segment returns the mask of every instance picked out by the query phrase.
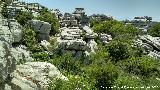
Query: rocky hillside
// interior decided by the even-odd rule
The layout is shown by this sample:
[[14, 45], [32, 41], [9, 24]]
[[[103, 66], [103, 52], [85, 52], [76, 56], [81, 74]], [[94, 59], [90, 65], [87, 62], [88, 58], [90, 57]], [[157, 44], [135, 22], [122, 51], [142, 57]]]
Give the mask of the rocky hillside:
[[37, 3], [28, 3], [17, 1], [9, 3], [1, 0], [0, 15], [0, 90], [109, 90], [116, 90], [119, 88], [131, 89], [135, 88], [137, 89], [148, 88], [155, 89], [159, 90], [160, 86], [160, 64], [159, 57], [160, 59], [159, 51], [160, 53], [159, 41], [160, 41], [159, 37], [160, 23], [148, 29], [147, 35], [142, 31], [131, 25], [128, 25], [122, 22], [106, 16], [96, 16], [98, 15], [91, 16], [87, 16], [84, 11], [84, 8], [78, 8], [72, 13], [65, 13], [63, 16], [58, 9], [54, 10], [50, 10], [47, 8]]
[[[20, 25], [15, 19], [11, 19], [3, 18], [1, 13], [0, 16], [0, 57], [1, 55], [0, 60], [0, 90], [47, 90], [49, 82], [51, 81], [50, 78], [60, 78], [64, 80], [67, 80], [67, 78], [63, 76], [57, 68], [53, 65], [49, 63], [45, 62], [34, 62], [34, 59], [32, 58], [30, 53], [31, 53], [27, 48], [26, 46], [21, 44], [21, 40], [23, 39], [23, 26]], [[39, 23], [44, 24], [44, 27], [41, 25], [40, 25], [42, 29], [43, 27], [43, 31], [42, 32], [47, 33], [45, 30], [49, 30], [52, 28], [47, 26], [45, 26], [46, 22], [41, 22]], [[47, 22], [47, 25], [51, 25], [49, 24]], [[1, 9], [0, 9], [2, 12], [2, 6]], [[48, 32], [47, 36], [49, 34]], [[3, 7], [3, 4], [1, 4], [2, 5]], [[40, 29], [35, 29], [38, 30]], [[38, 36], [41, 37], [43, 36]], [[40, 33], [41, 34], [41, 30]]]

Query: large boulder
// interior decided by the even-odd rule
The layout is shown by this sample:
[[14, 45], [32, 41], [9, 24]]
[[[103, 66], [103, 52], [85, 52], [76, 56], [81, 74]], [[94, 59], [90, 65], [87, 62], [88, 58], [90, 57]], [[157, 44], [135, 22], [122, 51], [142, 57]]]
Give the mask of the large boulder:
[[77, 27], [67, 28], [63, 27], [65, 28], [61, 28], [61, 32], [60, 36], [61, 34], [61, 39], [66, 40], [80, 39], [81, 39], [81, 36], [82, 30], [81, 30], [78, 28]]
[[28, 20], [28, 24], [33, 28], [33, 30], [37, 33], [39, 41], [47, 40], [48, 42], [49, 38], [49, 34], [51, 29], [51, 24], [50, 24], [47, 22], [42, 21], [38, 20], [30, 20], [29, 22]]
[[12, 73], [13, 78], [11, 82], [11, 83], [13, 90], [49, 90], [47, 89], [49, 82], [50, 84], [51, 80], [50, 78], [58, 78], [64, 80], [69, 80], [64, 76], [63, 76], [57, 68], [53, 65], [49, 63], [45, 62], [28, 62], [23, 65], [17, 65], [17, 69]]

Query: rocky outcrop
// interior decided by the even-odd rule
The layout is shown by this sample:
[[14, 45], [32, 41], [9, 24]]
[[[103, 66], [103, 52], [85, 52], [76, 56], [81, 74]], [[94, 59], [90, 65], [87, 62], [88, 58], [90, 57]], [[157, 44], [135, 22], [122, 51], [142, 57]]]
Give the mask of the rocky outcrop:
[[59, 47], [62, 49], [66, 50], [70, 50], [83, 51], [87, 50], [88, 47], [87, 46], [86, 42], [80, 39], [76, 39], [78, 40], [63, 40], [59, 41]]
[[9, 22], [9, 27], [10, 31], [12, 34], [14, 40], [12, 41], [16, 42], [20, 42], [20, 41], [22, 38], [22, 28], [20, 24], [15, 20], [14, 19], [10, 19]]
[[47, 22], [42, 21], [38, 20], [32, 20], [28, 21], [28, 23], [33, 29], [37, 34], [37, 37], [39, 42], [45, 40], [47, 40], [48, 42], [49, 38], [49, 34], [51, 29], [51, 24], [50, 24]]
[[0, 88], [0, 90], [4, 90], [5, 84], [5, 83], [9, 83], [11, 80], [10, 72], [11, 74], [16, 68], [16, 59], [12, 54], [11, 52], [12, 44], [20, 41], [22, 38], [21, 33], [22, 35], [21, 27], [17, 22], [16, 20], [12, 19], [4, 19], [0, 18], [0, 76], [2, 79], [0, 83], [1, 83]]
[[11, 84], [13, 88], [13, 90], [49, 90], [47, 89], [49, 82], [51, 82], [50, 78], [59, 78], [63, 80], [68, 80], [67, 78], [63, 76], [57, 68], [53, 65], [49, 63], [43, 62], [28, 62], [23, 65], [17, 65], [17, 69], [12, 73], [13, 78], [11, 82]]
[[11, 81], [10, 73], [14, 71], [16, 68], [16, 60], [13, 56], [12, 58], [12, 54], [10, 52], [10, 47], [11, 47], [8, 43], [4, 41], [0, 41], [0, 74], [1, 80], [0, 81], [1, 85], [0, 86], [0, 90], [3, 90], [4, 88], [4, 84], [5, 86], [6, 81], [9, 82]]
[[53, 55], [54, 46], [53, 48], [50, 43], [48, 41], [44, 40], [42, 41], [41, 41], [40, 45], [47, 51], [49, 55]]
[[12, 19], [6, 20], [8, 19], [0, 19], [0, 40], [5, 41], [11, 44], [17, 42], [19, 42], [22, 38], [22, 28], [18, 22], [16, 20]]
[[99, 37], [101, 42], [105, 44], [110, 43], [108, 42], [112, 40], [112, 36], [107, 34], [100, 33], [98, 36]]
[[[92, 52], [94, 53], [95, 51], [93, 50], [97, 49], [97, 44], [94, 40], [96, 36], [95, 32], [94, 34], [93, 31], [87, 26], [85, 26], [84, 29], [80, 29], [79, 27], [69, 27], [71, 28], [64, 27], [60, 29], [61, 33], [60, 32], [60, 37], [57, 39], [58, 45], [61, 50], [63, 50], [63, 52], [66, 50], [72, 51], [73, 53], [73, 55], [77, 56], [81, 56], [84, 52], [87, 55]], [[86, 38], [86, 40], [82, 40], [85, 38]]]
[[144, 35], [142, 36], [138, 36], [137, 40], [135, 40], [134, 46], [137, 47], [143, 48], [144, 52], [143, 50], [144, 53], [149, 55], [150, 56], [158, 59], [159, 57], [160, 59], [160, 37], [153, 37], [149, 35]]
[[17, 63], [22, 62], [29, 62], [33, 61], [33, 59], [30, 55], [30, 52], [26, 50], [28, 48], [22, 45], [21, 45], [17, 47], [12, 48], [14, 47], [11, 48], [11, 53], [14, 58], [15, 58]]

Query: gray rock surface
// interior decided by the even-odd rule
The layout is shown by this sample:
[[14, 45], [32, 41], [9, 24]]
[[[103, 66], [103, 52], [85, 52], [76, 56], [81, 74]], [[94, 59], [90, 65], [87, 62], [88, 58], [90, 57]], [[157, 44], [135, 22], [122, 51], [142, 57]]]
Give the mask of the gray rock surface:
[[10, 47], [11, 47], [8, 43], [4, 41], [0, 41], [0, 73], [1, 81], [0, 82], [2, 82], [2, 85], [0, 85], [0, 90], [3, 90], [4, 88], [4, 86], [6, 82], [4, 81], [10, 82], [11, 78], [10, 80], [10, 73], [12, 73], [16, 68], [16, 61], [14, 57], [12, 57], [12, 54], [10, 52]]
[[[94, 53], [97, 48], [97, 44], [94, 40], [97, 35], [96, 33], [93, 33], [92, 29], [91, 29], [87, 26], [86, 26], [82, 29], [81, 29], [78, 27], [68, 27], [70, 28], [64, 27], [59, 30], [61, 31], [60, 36], [57, 40], [57, 41], [59, 44], [59, 48], [63, 49], [64, 51], [67, 50], [72, 51], [74, 56], [79, 57], [81, 54], [82, 56], [82, 50], [84, 54], [85, 52], [86, 56], [90, 55], [88, 54], [92, 52]], [[85, 41], [83, 40], [84, 36], [87, 40]], [[81, 34], [84, 33], [83, 35]]]
[[20, 24], [15, 20], [14, 19], [10, 19], [9, 22], [9, 28], [11, 32], [14, 39], [14, 42], [20, 42], [20, 41], [22, 38], [22, 28]]
[[149, 55], [150, 56], [155, 58], [158, 59], [160, 58], [160, 51], [159, 53], [160, 49], [160, 37], [153, 37], [149, 35], [144, 35], [142, 36], [138, 36], [138, 37], [135, 41], [134, 46], [136, 47], [143, 48], [144, 52], [143, 50], [144, 53]]
[[38, 36], [39, 41], [47, 40], [48, 42], [49, 38], [49, 34], [51, 29], [51, 24], [48, 23], [43, 21], [37, 20], [31, 20], [27, 22], [29, 23], [29, 24], [37, 34]]
[[67, 50], [74, 50], [83, 51], [87, 50], [88, 47], [87, 46], [86, 42], [80, 39], [75, 39], [77, 40], [62, 40], [58, 43], [60, 43], [59, 46], [61, 48]]
[[50, 78], [59, 78], [63, 80], [68, 80], [67, 78], [63, 76], [57, 68], [53, 65], [49, 63], [43, 62], [28, 62], [23, 65], [17, 65], [17, 66], [16, 70], [12, 73], [13, 78], [11, 82], [13, 89], [13, 90], [17, 90], [18, 87], [19, 89], [20, 90], [49, 90], [47, 89], [49, 82], [51, 82]]
[[6, 20], [8, 19], [0, 19], [0, 23], [1, 21], [0, 26], [0, 40], [5, 41], [9, 43], [19, 42], [22, 38], [22, 27], [21, 27], [19, 23], [18, 25], [18, 22], [16, 20], [12, 19]]
[[48, 41], [44, 40], [42, 41], [41, 41], [40, 45], [43, 46], [44, 49], [48, 51], [47, 52], [50, 54], [48, 55], [53, 55], [54, 46], [53, 48], [50, 43]]
[[[26, 50], [28, 48], [22, 45], [21, 45], [17, 47], [12, 48], [14, 47], [11, 48], [11, 53], [14, 58], [15, 58], [17, 63], [19, 62], [29, 62], [33, 61], [33, 59], [30, 55], [30, 52]], [[22, 60], [23, 60], [24, 61], [22, 61]]]
[[110, 43], [108, 42], [112, 40], [112, 36], [107, 34], [100, 33], [99, 36], [101, 42], [105, 44]]

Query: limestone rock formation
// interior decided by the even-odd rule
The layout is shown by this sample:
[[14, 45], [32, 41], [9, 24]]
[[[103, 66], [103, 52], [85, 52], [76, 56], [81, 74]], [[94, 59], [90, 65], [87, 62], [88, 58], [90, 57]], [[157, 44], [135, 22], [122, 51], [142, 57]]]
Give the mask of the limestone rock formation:
[[22, 27], [21, 27], [19, 23], [18, 25], [18, 22], [16, 20], [12, 19], [6, 20], [8, 19], [0, 19], [0, 23], [1, 21], [0, 26], [0, 40], [5, 41], [9, 43], [19, 42], [22, 38]]
[[101, 42], [105, 44], [110, 43], [108, 42], [112, 40], [112, 36], [107, 34], [100, 33], [99, 36]]
[[50, 54], [48, 55], [53, 55], [53, 51], [54, 49], [48, 41], [44, 40], [42, 41], [41, 41], [40, 45]]
[[14, 57], [12, 57], [12, 54], [10, 52], [10, 47], [11, 47], [8, 43], [4, 41], [0, 41], [0, 75], [1, 79], [0, 83], [1, 85], [0, 86], [0, 90], [3, 90], [4, 88], [4, 84], [7, 82], [5, 81], [10, 82], [11, 78], [10, 77], [10, 73], [14, 71], [16, 68], [16, 61]]
[[30, 52], [26, 50], [28, 48], [22, 45], [21, 45], [17, 47], [12, 48], [14, 47], [11, 48], [11, 53], [14, 58], [15, 58], [17, 63], [22, 62], [29, 62], [33, 61], [33, 59], [30, 55]]
[[[86, 26], [82, 29], [81, 29], [78, 27], [68, 27], [70, 28], [64, 27], [59, 30], [61, 31], [60, 36], [57, 40], [59, 48], [63, 51], [63, 52], [67, 50], [72, 51], [73, 55], [77, 56], [75, 57], [79, 56], [78, 57], [82, 55], [84, 53], [85, 53], [87, 57], [91, 52], [95, 53], [95, 51], [97, 48], [97, 44], [94, 40], [97, 35], [97, 34], [92, 31], [92, 29], [91, 29], [87, 26]], [[85, 38], [86, 38], [86, 40], [82, 40]]]
[[11, 32], [14, 39], [14, 42], [20, 42], [20, 41], [22, 38], [22, 28], [20, 24], [14, 19], [10, 19], [9, 22], [9, 28]]
[[37, 34], [38, 37], [37, 37], [39, 41], [47, 40], [48, 42], [49, 38], [49, 34], [51, 29], [51, 24], [50, 24], [47, 22], [42, 21], [38, 20], [31, 20], [28, 22], [29, 24]]
[[88, 47], [87, 46], [86, 42], [80, 39], [76, 39], [78, 40], [61, 40], [59, 43], [59, 47], [66, 50], [72, 50], [83, 51], [87, 50]]
[[17, 69], [12, 73], [13, 78], [11, 82], [11, 84], [13, 88], [13, 90], [18, 90], [16, 89], [21, 90], [49, 90], [47, 89], [49, 82], [51, 82], [50, 78], [59, 78], [63, 80], [68, 80], [67, 78], [63, 76], [57, 68], [53, 65], [49, 63], [43, 62], [28, 62], [23, 65], [17, 65]]
[[142, 35], [144, 36], [139, 36], [136, 41], [135, 40], [134, 46], [137, 47], [143, 48], [145, 54], [147, 54], [152, 57], [156, 58], [160, 58], [160, 51], [159, 53], [160, 49], [160, 37], [153, 37], [149, 35]]

